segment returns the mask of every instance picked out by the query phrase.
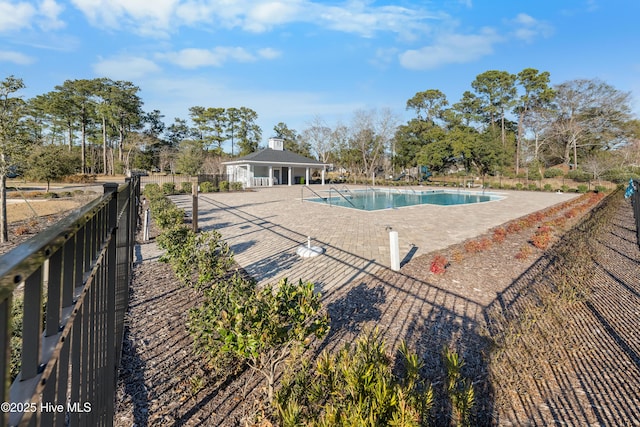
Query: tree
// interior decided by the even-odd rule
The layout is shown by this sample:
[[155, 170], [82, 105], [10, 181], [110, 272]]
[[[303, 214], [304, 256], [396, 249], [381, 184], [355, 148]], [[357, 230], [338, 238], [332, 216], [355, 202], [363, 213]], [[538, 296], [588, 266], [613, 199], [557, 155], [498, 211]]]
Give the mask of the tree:
[[449, 105], [445, 95], [440, 90], [434, 89], [430, 89], [426, 91], [415, 93], [417, 94], [406, 102], [406, 110], [414, 110], [418, 119], [431, 123], [435, 123], [436, 120], [441, 119], [445, 108]]
[[202, 142], [195, 140], [183, 140], [180, 145], [177, 161], [177, 168], [181, 173], [189, 175], [196, 175], [200, 172], [204, 159], [204, 152]]
[[562, 148], [564, 164], [569, 165], [573, 156], [573, 169], [578, 167], [578, 149], [585, 149], [591, 147], [602, 149], [610, 149], [620, 142], [626, 133], [626, 124], [631, 118], [629, 102], [630, 94], [626, 92], [621, 92], [610, 85], [598, 79], [589, 80], [581, 79], [563, 83], [555, 87], [555, 118], [551, 129], [555, 140]]
[[27, 152], [26, 145], [26, 140], [21, 128], [25, 110], [25, 102], [20, 98], [12, 95], [25, 87], [23, 80], [10, 75], [0, 83], [0, 242], [8, 242], [8, 231], [6, 197], [6, 183], [7, 175], [10, 167], [18, 163], [22, 155]]
[[86, 150], [87, 128], [96, 117], [96, 105], [94, 97], [96, 93], [96, 82], [84, 78], [79, 80], [67, 80], [60, 86], [56, 86], [55, 89], [60, 92], [59, 98], [61, 101], [60, 107], [68, 107], [73, 113], [75, 122], [79, 124], [81, 135], [81, 160], [82, 168], [81, 170], [84, 174], [86, 165]]
[[311, 145], [306, 141], [293, 129], [289, 129], [285, 123], [281, 122], [273, 127], [273, 129], [276, 137], [284, 139], [284, 149], [301, 155], [306, 157], [310, 157]]
[[76, 154], [67, 150], [63, 146], [49, 145], [37, 147], [28, 158], [26, 174], [29, 178], [38, 181], [44, 181], [48, 184], [46, 191], [49, 192], [50, 188], [50, 182], [72, 174], [77, 172], [80, 167], [80, 159]]
[[471, 85], [478, 94], [482, 102], [482, 110], [485, 114], [491, 127], [495, 126], [495, 122], [499, 119], [501, 124], [501, 139], [503, 146], [506, 146], [506, 137], [505, 116], [507, 111], [511, 109], [514, 105], [517, 92], [515, 86], [516, 76], [505, 71], [490, 70], [478, 75]]
[[238, 129], [240, 122], [240, 110], [236, 108], [232, 107], [226, 110], [226, 138], [231, 140], [231, 157], [235, 156], [235, 138], [237, 137]]
[[303, 130], [301, 138], [305, 145], [309, 146], [311, 151], [315, 154], [316, 158], [323, 163], [327, 163], [332, 149], [332, 142], [331, 138], [332, 130], [319, 116], [315, 116], [312, 120], [308, 127]]
[[386, 152], [395, 130], [396, 126], [396, 119], [387, 108], [380, 113], [375, 110], [357, 110], [354, 114], [351, 125], [349, 138], [351, 146], [354, 150], [358, 151], [361, 157], [359, 162], [361, 167], [361, 172], [367, 176], [371, 176], [378, 167], [381, 166], [383, 157]]
[[537, 69], [527, 68], [517, 74], [517, 81], [525, 91], [518, 100], [515, 111], [518, 115], [518, 130], [516, 142], [516, 154], [515, 161], [516, 175], [519, 171], [521, 148], [523, 144], [526, 120], [527, 117], [533, 109], [544, 109], [552, 100], [555, 95], [553, 89], [549, 86], [550, 78], [549, 72], [544, 72], [540, 73]]
[[237, 131], [239, 150], [239, 155], [242, 156], [257, 151], [260, 140], [261, 140], [262, 132], [260, 128], [255, 122], [259, 115], [252, 109], [245, 107], [241, 107], [238, 111], [237, 117], [239, 118], [239, 123]]
[[208, 108], [196, 106], [189, 109], [191, 119], [196, 125], [193, 133], [198, 135], [199, 139], [203, 141], [203, 145], [207, 148], [212, 147], [216, 154], [220, 156], [223, 152], [222, 147], [225, 137], [224, 133], [225, 127], [226, 117], [224, 108]]

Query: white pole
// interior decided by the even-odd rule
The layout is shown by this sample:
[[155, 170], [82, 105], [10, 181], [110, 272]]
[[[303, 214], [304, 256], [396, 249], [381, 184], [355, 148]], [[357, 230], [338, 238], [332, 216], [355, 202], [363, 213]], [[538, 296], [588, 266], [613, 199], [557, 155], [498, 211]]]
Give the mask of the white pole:
[[144, 214], [144, 227], [143, 240], [148, 242], [149, 238], [149, 230], [150, 220], [149, 209], [145, 209]]
[[399, 244], [398, 235], [398, 231], [389, 231], [390, 242], [391, 262], [391, 269], [394, 271], [399, 271], [400, 267]]

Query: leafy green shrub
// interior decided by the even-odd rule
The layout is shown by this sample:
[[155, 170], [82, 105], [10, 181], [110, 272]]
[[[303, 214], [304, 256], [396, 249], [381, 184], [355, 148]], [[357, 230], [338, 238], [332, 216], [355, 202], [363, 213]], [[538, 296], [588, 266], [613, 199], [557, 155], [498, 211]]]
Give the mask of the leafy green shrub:
[[624, 184], [628, 182], [630, 178], [640, 179], [640, 168], [636, 167], [628, 167], [624, 168], [615, 168], [605, 172], [602, 177], [602, 178], [618, 184]]
[[471, 426], [471, 412], [475, 404], [475, 392], [472, 383], [467, 379], [462, 379], [461, 371], [464, 363], [457, 353], [445, 347], [443, 356], [447, 373], [447, 379], [446, 388], [456, 420], [456, 426]]
[[550, 168], [544, 171], [544, 178], [555, 178], [561, 176], [565, 175], [564, 174], [563, 170], [558, 168]]
[[416, 354], [408, 350], [405, 342], [400, 345], [399, 362], [403, 367], [401, 376], [393, 374], [391, 365], [392, 357], [387, 353], [385, 344], [378, 331], [374, 330], [359, 337], [353, 344], [348, 343], [334, 355], [324, 351], [318, 359], [314, 369], [309, 369], [309, 361], [303, 361], [301, 369], [289, 369], [285, 372], [281, 387], [276, 394], [276, 406], [282, 426], [303, 425], [332, 426], [409, 426], [426, 425], [434, 399], [433, 389], [419, 376], [423, 364]]
[[229, 191], [229, 182], [227, 181], [220, 181], [219, 185], [219, 189], [222, 193], [223, 192]]
[[58, 194], [53, 192], [47, 192], [43, 194], [43, 197], [49, 199], [49, 198], [53, 199], [54, 198], [58, 198]]
[[569, 187], [566, 185], [562, 185], [561, 187], [561, 191], [566, 193], [567, 192], [569, 191]]
[[528, 184], [528, 187], [527, 187], [529, 191], [537, 191], [538, 189], [537, 185], [532, 183]]
[[216, 188], [213, 182], [208, 181], [204, 181], [199, 184], [199, 186], [200, 192], [204, 193], [208, 193], [216, 191]]
[[538, 168], [534, 167], [532, 167], [528, 169], [528, 179], [533, 180], [538, 180], [542, 179], [542, 176]]
[[578, 182], [586, 182], [590, 180], [592, 175], [587, 172], [577, 169], [576, 170], [572, 170], [567, 173], [566, 176], [567, 178], [572, 179]]
[[230, 186], [231, 191], [242, 191], [243, 189], [243, 184], [240, 182], [232, 182], [231, 181]]
[[517, 191], [518, 190], [522, 190], [523, 188], [523, 184], [521, 183], [516, 183], [515, 187]]
[[231, 251], [228, 246], [222, 239], [220, 233], [214, 230], [197, 234], [187, 227], [179, 226], [164, 231], [158, 238], [158, 245], [167, 251], [160, 260], [170, 264], [178, 278], [183, 284], [200, 289], [207, 287], [215, 286], [217, 282], [228, 276], [233, 264], [233, 259]]
[[162, 191], [164, 194], [165, 195], [171, 195], [175, 193], [176, 192], [175, 185], [174, 183], [168, 183], [168, 182], [162, 184]]
[[181, 185], [181, 192], [189, 194], [192, 192], [192, 183], [190, 182], [182, 182]]
[[[328, 330], [328, 317], [321, 314], [320, 295], [314, 292], [314, 285], [310, 283], [291, 283], [286, 279], [281, 279], [277, 285], [267, 285], [260, 289], [256, 288], [253, 281], [240, 287], [245, 291], [220, 294], [220, 290], [217, 285], [208, 289], [206, 303], [190, 312], [190, 330], [200, 345], [206, 344], [201, 350], [208, 352], [212, 350], [231, 354], [248, 363], [249, 367], [262, 375], [267, 382], [267, 401], [272, 404], [277, 369], [284, 362], [289, 359], [290, 355], [309, 345], [311, 336], [319, 338], [325, 335]], [[244, 280], [235, 275], [234, 280]], [[215, 344], [209, 348], [208, 342]], [[219, 305], [220, 297], [224, 303]]]
[[148, 183], [150, 184], [146, 184], [143, 190], [143, 195], [152, 202], [155, 200], [159, 199], [164, 198], [164, 195], [159, 185], [160, 184], [152, 183]]
[[543, 189], [544, 191], [549, 192], [553, 191], [552, 185], [550, 184], [544, 184]]
[[608, 191], [606, 187], [599, 185], [595, 187], [595, 192], [598, 193], [604, 193]]
[[577, 186], [577, 189], [578, 193], [584, 194], [585, 193], [588, 191], [588, 186], [583, 184], [581, 184]]

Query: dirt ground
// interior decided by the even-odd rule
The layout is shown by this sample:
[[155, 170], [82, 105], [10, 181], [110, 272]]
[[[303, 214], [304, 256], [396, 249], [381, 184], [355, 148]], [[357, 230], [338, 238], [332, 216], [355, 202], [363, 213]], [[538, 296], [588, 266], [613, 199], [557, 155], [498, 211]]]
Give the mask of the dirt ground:
[[[443, 388], [445, 373], [441, 354], [445, 344], [457, 350], [466, 363], [463, 374], [473, 382], [477, 397], [473, 425], [640, 425], [640, 337], [637, 332], [637, 315], [640, 311], [640, 255], [635, 239], [635, 226], [628, 202], [616, 200], [616, 217], [593, 238], [594, 257], [591, 298], [574, 302], [570, 310], [551, 314], [554, 322], [531, 326], [536, 333], [512, 338], [526, 343], [520, 353], [502, 351], [502, 368], [490, 365], [497, 361], [488, 326], [497, 311], [521, 319], [529, 290], [548, 282], [548, 275], [561, 261], [553, 250], [563, 244], [565, 233], [589, 213], [587, 209], [574, 216], [575, 205], [550, 214], [520, 231], [511, 232], [498, 244], [491, 233], [476, 239], [486, 244], [479, 252], [469, 242], [415, 258], [398, 272], [383, 269], [366, 279], [324, 296], [324, 304], [331, 318], [331, 333], [310, 351], [316, 355], [323, 350], [335, 350], [369, 327], [378, 326], [392, 352], [403, 338], [416, 349], [425, 362], [423, 373], [433, 385], [439, 402], [434, 409], [432, 425], [451, 425], [451, 414]], [[258, 403], [263, 387], [249, 371], [240, 369], [225, 376], [214, 376], [194, 350], [186, 325], [188, 309], [198, 304], [199, 294], [179, 285], [168, 265], [152, 261], [137, 265], [134, 274], [119, 384], [115, 426], [149, 425], [168, 426], [239, 426], [261, 409]], [[533, 233], [555, 220], [557, 224], [548, 249], [544, 250], [532, 246]], [[432, 273], [433, 261], [437, 254], [448, 261], [445, 274]], [[496, 377], [506, 382], [496, 385]]]
[[7, 205], [8, 229], [9, 241], [5, 243], [0, 244], [0, 255], [7, 252], [16, 246], [51, 226], [66, 216], [72, 211], [81, 207], [93, 200], [95, 196], [76, 196], [76, 197], [65, 199], [44, 199], [30, 200], [26, 202], [14, 199], [9, 199]]

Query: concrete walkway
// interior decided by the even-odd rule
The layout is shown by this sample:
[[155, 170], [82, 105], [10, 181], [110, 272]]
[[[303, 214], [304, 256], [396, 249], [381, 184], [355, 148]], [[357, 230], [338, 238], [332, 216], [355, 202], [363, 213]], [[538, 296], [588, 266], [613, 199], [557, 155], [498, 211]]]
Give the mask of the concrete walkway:
[[[274, 282], [285, 276], [292, 280], [313, 281], [324, 293], [390, 266], [389, 228], [399, 232], [400, 258], [405, 262], [416, 256], [447, 247], [486, 232], [491, 228], [527, 214], [571, 199], [577, 195], [539, 192], [499, 192], [504, 196], [502, 200], [470, 205], [443, 206], [427, 205], [368, 212], [300, 200], [315, 196], [303, 186], [281, 186], [240, 193], [208, 193], [199, 195], [199, 225], [202, 230], [217, 229], [234, 252], [236, 261], [260, 283]], [[297, 249], [306, 243], [308, 235], [312, 237], [313, 245], [325, 248], [325, 254], [314, 258], [300, 258], [296, 253]], [[157, 260], [161, 253], [153, 242], [136, 247], [136, 261]], [[191, 215], [191, 195], [171, 197], [173, 201]], [[317, 192], [328, 191], [329, 186], [311, 186]]]

